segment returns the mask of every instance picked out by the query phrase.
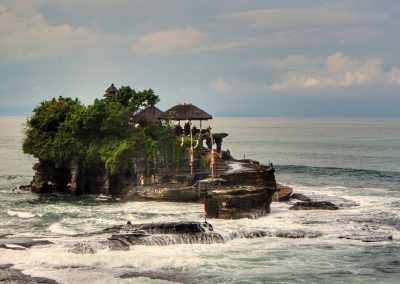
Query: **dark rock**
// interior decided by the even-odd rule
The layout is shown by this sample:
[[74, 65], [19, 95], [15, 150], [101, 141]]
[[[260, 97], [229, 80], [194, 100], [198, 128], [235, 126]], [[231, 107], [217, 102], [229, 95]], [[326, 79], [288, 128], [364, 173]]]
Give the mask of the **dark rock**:
[[208, 223], [192, 222], [146, 223], [148, 224], [133, 224], [129, 222], [125, 225], [114, 226], [98, 232], [76, 235], [78, 237], [93, 235], [98, 235], [112, 232], [112, 236], [103, 241], [86, 241], [77, 243], [70, 251], [74, 253], [95, 253], [100, 249], [107, 249], [121, 251], [130, 250], [130, 246], [135, 245], [144, 245], [149, 246], [153, 245], [162, 246], [177, 244], [192, 244], [196, 243], [207, 244], [224, 242], [223, 237], [219, 233], [214, 233], [212, 225]]
[[5, 237], [13, 235], [14, 234], [8, 233], [4, 234], [0, 234], [0, 238], [5, 238]]
[[392, 235], [383, 234], [367, 235], [357, 234], [355, 235], [342, 235], [337, 238], [341, 239], [358, 240], [364, 242], [377, 242], [388, 241], [392, 241], [393, 239]]
[[291, 195], [291, 199], [294, 199], [302, 201], [311, 201], [311, 199], [303, 194], [299, 193], [294, 193]]
[[122, 244], [135, 245], [143, 245], [150, 246], [154, 245], [158, 246], [162, 246], [178, 244], [196, 244], [198, 243], [203, 244], [220, 243], [225, 241], [220, 234], [216, 233], [199, 233], [189, 234], [185, 233], [181, 234], [156, 234], [152, 235], [144, 233], [138, 232], [137, 233], [123, 234], [116, 234], [107, 240], [121, 242]]
[[[340, 208], [347, 208], [356, 206], [360, 206], [357, 202], [336, 196], [327, 195], [321, 194], [309, 193], [306, 195], [299, 193], [295, 193], [302, 195], [300, 200], [305, 201], [309, 201], [318, 202], [325, 201], [330, 202]], [[300, 196], [293, 194], [295, 195], [291, 198], [295, 199]], [[302, 200], [305, 199], [307, 198], [310, 200]]]
[[6, 238], [2, 238], [1, 240], [0, 238], [0, 248], [15, 250], [21, 250], [35, 246], [53, 244], [53, 243], [47, 240], [36, 240], [28, 238], [14, 238], [16, 239], [10, 238], [11, 239]]
[[287, 201], [290, 199], [293, 192], [293, 188], [279, 184], [277, 184], [277, 190], [274, 194], [272, 199], [274, 200], [272, 201], [277, 201], [281, 202], [283, 201]]
[[12, 268], [12, 264], [7, 264], [5, 265], [0, 265], [0, 282], [3, 283], [14, 283], [19, 284], [26, 283], [37, 284], [35, 283], [50, 284], [56, 284], [59, 283], [51, 279], [39, 277], [32, 277], [28, 275], [22, 273], [21, 270]]
[[290, 238], [314, 238], [322, 236], [321, 232], [314, 231], [294, 230], [279, 230], [275, 232], [274, 231], [254, 230], [252, 231], [243, 231], [233, 232], [227, 236], [228, 239], [243, 238], [250, 238], [248, 239], [256, 238], [269, 237]]
[[312, 231], [294, 230], [280, 230], [278, 231], [277, 231], [275, 236], [277, 237], [284, 238], [316, 238], [322, 236], [322, 233], [320, 232]]
[[136, 224], [128, 223], [124, 225], [117, 226], [106, 229], [102, 232], [118, 232], [122, 231], [129, 232], [138, 232], [138, 231], [147, 233], [152, 234], [172, 234], [195, 233], [200, 233], [213, 231], [212, 225], [208, 223], [194, 222], [168, 222], [164, 223], [154, 223]]
[[134, 282], [134, 278], [145, 277], [154, 280], [163, 280], [167, 282], [167, 283], [171, 282], [172, 283], [192, 283], [198, 281], [198, 279], [192, 279], [191, 280], [192, 276], [188, 275], [183, 271], [179, 271], [179, 273], [176, 272], [176, 271], [164, 269], [158, 270], [152, 270], [144, 271], [143, 269], [139, 269], [141, 270], [123, 273], [120, 277], [120, 278], [125, 279], [131, 279], [132, 283], [136, 283]]
[[330, 202], [326, 201], [307, 201], [305, 202], [298, 202], [289, 208], [291, 210], [335, 210], [339, 209], [337, 206]]

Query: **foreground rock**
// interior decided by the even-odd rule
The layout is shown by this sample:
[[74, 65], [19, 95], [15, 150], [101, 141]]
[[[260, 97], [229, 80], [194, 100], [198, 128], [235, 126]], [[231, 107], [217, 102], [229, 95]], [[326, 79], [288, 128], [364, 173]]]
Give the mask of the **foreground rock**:
[[47, 240], [38, 240], [31, 238], [0, 238], [0, 248], [12, 250], [24, 250], [30, 248], [34, 246], [46, 245], [53, 244], [53, 243]]
[[[129, 223], [112, 227], [100, 231], [91, 233], [76, 235], [76, 237], [82, 237], [86, 240], [76, 243], [70, 251], [79, 254], [92, 254], [100, 250], [108, 249], [114, 251], [129, 251], [131, 247], [136, 245], [153, 246], [163, 246], [181, 244], [205, 244], [222, 243], [239, 238], [245, 238], [250, 239], [267, 237], [290, 238], [314, 238], [322, 236], [321, 232], [301, 230], [279, 230], [275, 231], [257, 230], [240, 230], [232, 232], [226, 235], [214, 232], [213, 226], [209, 223], [193, 222], [178, 222], [156, 223], [134, 224]], [[89, 242], [88, 238], [97, 235], [106, 235], [104, 240], [95, 239]]]
[[291, 210], [338, 210], [339, 208], [335, 205], [332, 203], [328, 201], [306, 201], [304, 202], [298, 202], [289, 208]]
[[0, 282], [3, 283], [17, 283], [15, 284], [23, 283], [27, 283], [34, 284], [38, 283], [47, 284], [55, 284], [59, 283], [55, 281], [47, 278], [37, 277], [32, 277], [28, 275], [24, 274], [18, 269], [12, 268], [13, 264], [9, 264], [5, 265], [0, 265]]

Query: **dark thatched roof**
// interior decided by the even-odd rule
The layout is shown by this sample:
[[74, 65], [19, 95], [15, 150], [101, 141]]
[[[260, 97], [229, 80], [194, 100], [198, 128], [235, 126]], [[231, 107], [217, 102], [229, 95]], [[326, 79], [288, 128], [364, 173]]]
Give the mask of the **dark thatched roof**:
[[113, 85], [115, 84], [110, 84], [112, 85], [108, 88], [107, 89], [105, 92], [104, 97], [109, 98], [113, 97], [115, 96], [117, 92], [117, 88]]
[[185, 104], [180, 104], [173, 107], [164, 112], [161, 116], [160, 114], [160, 119], [177, 120], [205, 120], [212, 119], [212, 116], [206, 112], [191, 104]]
[[154, 106], [151, 106], [141, 111], [135, 115], [133, 117], [133, 121], [140, 123], [155, 123], [159, 121], [159, 118], [162, 113], [163, 113], [161, 110]]

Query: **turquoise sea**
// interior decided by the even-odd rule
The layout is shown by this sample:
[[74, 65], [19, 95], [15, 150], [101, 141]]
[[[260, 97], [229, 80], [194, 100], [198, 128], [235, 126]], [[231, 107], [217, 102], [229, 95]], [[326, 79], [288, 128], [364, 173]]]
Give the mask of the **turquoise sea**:
[[[203, 217], [203, 204], [162, 203], [158, 202], [116, 202], [94, 196], [80, 198], [52, 195], [40, 196], [24, 191], [12, 191], [16, 186], [29, 183], [33, 173], [31, 168], [36, 159], [23, 154], [21, 148], [25, 117], [0, 117], [0, 235], [7, 234], [20, 238], [44, 238], [52, 241], [55, 245], [43, 245], [24, 250], [0, 249], [0, 264], [12, 264], [26, 274], [53, 279], [61, 283], [349, 283], [399, 283], [400, 271], [400, 119], [342, 118], [264, 118], [218, 117], [210, 122], [214, 132], [229, 132], [222, 146], [237, 158], [247, 157], [265, 163], [274, 162], [277, 182], [294, 187], [294, 191], [339, 204], [341, 209], [334, 211], [289, 211], [290, 203], [272, 203], [272, 214], [255, 220], [209, 220], [215, 231], [226, 237], [225, 243], [136, 246], [129, 251], [111, 251], [102, 247], [97, 236], [81, 239], [71, 236], [78, 233], [90, 232], [125, 223], [129, 220], [133, 223], [176, 221], [201, 221]], [[320, 237], [295, 239], [272, 237], [249, 239], [228, 237], [234, 232], [253, 229], [274, 232], [283, 231], [319, 232]], [[77, 253], [72, 249], [77, 241], [96, 249], [87, 253]], [[132, 275], [126, 279], [122, 275]]]

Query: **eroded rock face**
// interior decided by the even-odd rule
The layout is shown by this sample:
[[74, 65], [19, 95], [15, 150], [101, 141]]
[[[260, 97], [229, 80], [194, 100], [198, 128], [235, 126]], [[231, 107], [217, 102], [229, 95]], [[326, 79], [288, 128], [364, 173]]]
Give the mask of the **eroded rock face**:
[[[156, 155], [161, 159], [154, 166], [156, 174], [149, 177], [147, 166], [149, 162], [146, 157], [138, 157], [129, 159], [129, 163], [117, 173], [113, 175], [108, 174], [101, 163], [73, 160], [66, 163], [51, 161], [42, 161], [34, 166], [35, 175], [30, 186], [33, 191], [39, 193], [46, 193], [54, 191], [75, 194], [98, 194], [119, 196], [127, 200], [143, 200], [182, 202], [202, 202], [206, 198], [207, 217], [231, 219], [242, 218], [255, 218], [269, 213], [273, 195], [277, 187], [272, 165], [266, 166], [252, 160], [236, 160], [228, 154], [217, 156], [215, 162], [214, 177], [210, 178], [211, 173], [208, 167], [204, 168], [199, 159], [193, 162], [195, 167], [191, 170], [185, 156], [181, 161], [182, 167], [164, 165], [162, 151]], [[206, 155], [210, 150], [199, 148], [197, 156]], [[282, 188], [281, 192], [289, 190], [289, 188]], [[284, 198], [292, 193], [287, 191]]]
[[293, 193], [293, 188], [279, 184], [277, 184], [277, 190], [274, 194], [273, 197], [273, 201], [277, 201], [279, 202], [291, 200], [290, 199]]
[[337, 206], [332, 203], [328, 201], [306, 201], [304, 202], [299, 202], [295, 203], [292, 207], [288, 208], [291, 210], [334, 210], [340, 209]]

